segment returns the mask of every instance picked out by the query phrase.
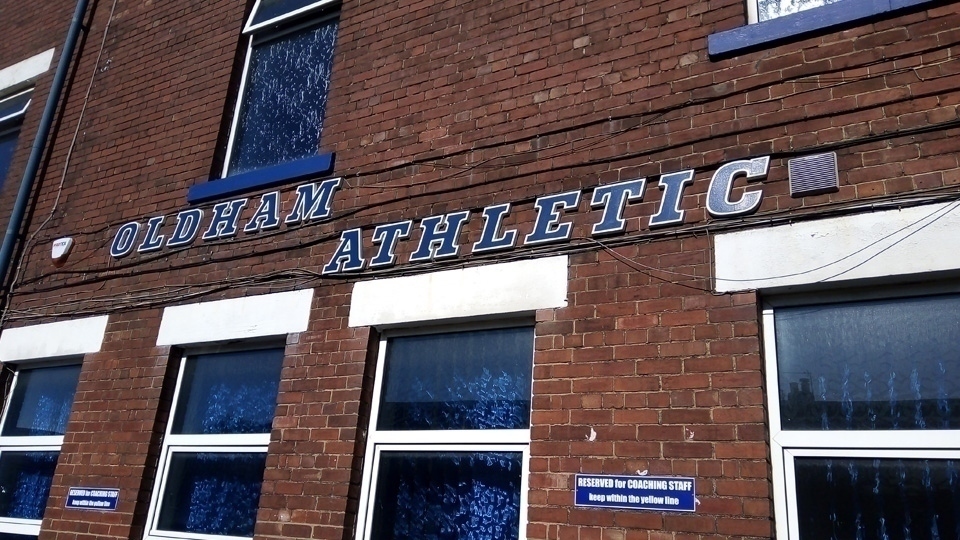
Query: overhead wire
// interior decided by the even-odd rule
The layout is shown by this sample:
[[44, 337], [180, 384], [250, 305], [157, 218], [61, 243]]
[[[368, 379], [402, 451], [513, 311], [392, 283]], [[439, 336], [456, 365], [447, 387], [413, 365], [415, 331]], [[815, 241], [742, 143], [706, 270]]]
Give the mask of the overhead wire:
[[[750, 91], [749, 88], [734, 91], [725, 96], [715, 96], [698, 100], [688, 100], [680, 104], [669, 106], [659, 111], [636, 114], [613, 116], [523, 137], [512, 141], [502, 141], [485, 145], [479, 145], [454, 153], [434, 158], [425, 158], [411, 161], [407, 163], [374, 170], [345, 174], [354, 178], [361, 175], [368, 178], [407, 167], [421, 165], [456, 168], [447, 164], [431, 163], [431, 160], [447, 160], [456, 155], [464, 155], [492, 148], [502, 147], [520, 142], [545, 138], [608, 123], [633, 119], [638, 119], [637, 123], [615, 132], [602, 133], [569, 141], [563, 141], [540, 148], [536, 152], [558, 148], [563, 148], [569, 145], [570, 149], [556, 154], [533, 158], [530, 162], [542, 161], [571, 155], [602, 144], [628, 132], [661, 120], [669, 112], [728, 97]], [[443, 190], [431, 191], [395, 199], [395, 203], [401, 202], [408, 203], [410, 198], [437, 196], [467, 189], [473, 189], [521, 177], [574, 168], [592, 167], [600, 164], [627, 160], [643, 155], [651, 155], [668, 151], [678, 145], [669, 145], [665, 147], [652, 149], [639, 153], [600, 160], [586, 160], [582, 163], [560, 167], [550, 167], [532, 172], [510, 176]], [[814, 149], [807, 149], [795, 152], [772, 153], [771, 157], [782, 159], [794, 155], [801, 155], [815, 150], [818, 152], [849, 147], [879, 140], [885, 140], [938, 130], [950, 129], [959, 125], [960, 121], [950, 121], [909, 130], [868, 135], [860, 138], [823, 145], [819, 145]], [[118, 271], [145, 265], [157, 260], [166, 259], [180, 250], [171, 250], [153, 257], [146, 257], [130, 263], [117, 265], [109, 269], [92, 269], [64, 270], [47, 273], [21, 282], [21, 286], [59, 275], [88, 274], [98, 272], [106, 272], [104, 279], [119, 279], [129, 276]], [[227, 257], [215, 258], [174, 266], [150, 269], [149, 273], [167, 270], [185, 269], [196, 266], [241, 259], [253, 256], [260, 256], [301, 247], [306, 247], [335, 238], [337, 233], [332, 233], [305, 242], [298, 238], [295, 245], [287, 245], [263, 251], [241, 253]], [[899, 57], [889, 57], [855, 66], [848, 66], [825, 70], [819, 74], [803, 74], [785, 78], [784, 82], [791, 80], [799, 81], [805, 78], [821, 76], [825, 73], [836, 72], [873, 65], [896, 62]], [[487, 168], [489, 163], [506, 157], [497, 156], [482, 161], [478, 164], [458, 169], [456, 173], [439, 179], [429, 180], [423, 183], [407, 183], [396, 188], [401, 189], [449, 179], [481, 167]], [[233, 243], [261, 241], [265, 243], [268, 238], [291, 233], [304, 227], [292, 227], [265, 234], [239, 239], [232, 239]], [[337, 221], [359, 215], [368, 210], [375, 209], [382, 209], [385, 203], [381, 203], [360, 206], [338, 214]], [[874, 72], [867, 76], [874, 78], [912, 70], [916, 68], [895, 68], [887, 72]], [[943, 45], [920, 52], [915, 51], [906, 55], [900, 55], [900, 59], [926, 54], [930, 51], [945, 49], [952, 45]], [[65, 286], [76, 286], [104, 282], [94, 277], [94, 280], [82, 280], [66, 283]], [[840, 84], [865, 79], [861, 78], [832, 81], [828, 77], [825, 82]], [[32, 294], [49, 290], [49, 288], [38, 288], [34, 290], [19, 291], [20, 294]], [[35, 239], [49, 220], [49, 216], [33, 235], [30, 240]], [[930, 65], [937, 65], [956, 60], [952, 56]], [[769, 129], [779, 124], [761, 126], [755, 129]], [[692, 146], [696, 141], [686, 141], [681, 146]], [[100, 229], [101, 233], [109, 231], [112, 226]], [[18, 274], [25, 258], [21, 258], [17, 274]], [[220, 245], [220, 241], [206, 244], [212, 246]], [[104, 33], [104, 41], [109, 27], [109, 20]], [[918, 99], [923, 96], [911, 96], [907, 99]], [[361, 189], [367, 187], [379, 187], [374, 186], [357, 185]], [[734, 133], [725, 136], [734, 136], [739, 134]], [[109, 238], [105, 238], [104, 243], [109, 242]], [[189, 246], [183, 249], [196, 248]], [[580, 147], [576, 143], [583, 143]], [[89, 99], [89, 87], [87, 97]]]

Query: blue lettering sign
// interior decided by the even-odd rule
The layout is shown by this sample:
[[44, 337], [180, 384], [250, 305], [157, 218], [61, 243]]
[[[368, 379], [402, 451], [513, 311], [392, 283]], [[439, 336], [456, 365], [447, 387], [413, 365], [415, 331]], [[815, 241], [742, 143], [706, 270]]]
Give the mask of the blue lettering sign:
[[408, 258], [410, 262], [452, 257], [457, 255], [459, 248], [457, 241], [462, 226], [469, 215], [470, 211], [462, 211], [439, 216], [431, 216], [422, 220], [420, 226], [423, 231], [417, 250]]
[[207, 230], [202, 237], [205, 240], [209, 240], [228, 237], [231, 237], [237, 234], [239, 218], [243, 209], [247, 203], [247, 199], [238, 199], [230, 201], [219, 203], [214, 206], [214, 214]]
[[169, 247], [177, 247], [190, 244], [195, 238], [204, 213], [202, 209], [197, 208], [179, 212], [177, 216], [177, 223], [173, 233], [168, 240], [166, 246]]
[[256, 212], [244, 228], [244, 232], [250, 233], [273, 229], [280, 226], [279, 210], [280, 204], [279, 199], [280, 193], [277, 191], [266, 193], [261, 196], [260, 204]]
[[571, 191], [565, 193], [537, 198], [534, 204], [538, 212], [533, 231], [525, 237], [524, 243], [528, 245], [569, 239], [572, 232], [572, 223], [560, 223], [561, 211], [578, 207], [581, 191]]
[[658, 212], [650, 218], [649, 227], [654, 228], [660, 226], [679, 224], [683, 223], [684, 211], [680, 209], [683, 191], [685, 187], [694, 181], [694, 170], [686, 170], [679, 172], [661, 175], [658, 186], [663, 192]]
[[734, 202], [730, 200], [734, 181], [740, 174], [744, 175], [748, 181], [755, 181], [766, 176], [769, 163], [769, 156], [765, 157], [736, 161], [721, 166], [714, 174], [708, 187], [707, 202], [707, 209], [710, 214], [716, 217], [731, 217], [747, 214], [757, 209], [761, 202], [762, 196], [761, 191], [749, 191], [744, 193], [738, 201]]
[[285, 223], [292, 224], [331, 217], [332, 211], [332, 204], [333, 194], [340, 185], [340, 177], [323, 181], [319, 186], [315, 183], [303, 184], [296, 189], [297, 197], [292, 210], [285, 219]]
[[585, 507], [684, 512], [696, 512], [695, 482], [694, 478], [680, 477], [629, 476], [598, 475], [576, 474], [575, 479], [575, 505]]
[[110, 253], [113, 258], [121, 258], [129, 254], [133, 249], [140, 227], [139, 222], [129, 222], [120, 227], [110, 247]]
[[158, 250], [162, 247], [164, 236], [159, 234], [159, 229], [164, 220], [164, 216], [156, 216], [148, 220], [148, 223], [146, 236], [141, 244], [137, 249], [138, 253], [148, 252]]
[[517, 230], [510, 230], [501, 234], [500, 231], [502, 221], [509, 211], [511, 205], [508, 203], [485, 207], [482, 213], [484, 222], [480, 240], [475, 243], [473, 247], [474, 253], [510, 248], [514, 246], [517, 234]]
[[369, 263], [370, 268], [374, 268], [393, 265], [396, 260], [395, 250], [398, 240], [409, 237], [411, 231], [412, 221], [408, 220], [406, 221], [384, 225], [379, 225], [374, 229], [372, 241], [380, 246], [375, 257]]
[[593, 226], [592, 234], [597, 235], [623, 232], [626, 227], [626, 223], [622, 216], [624, 208], [627, 202], [641, 200], [643, 196], [646, 182], [644, 178], [634, 180], [596, 188], [593, 193], [591, 204], [594, 208], [602, 206], [603, 210], [601, 221]]
[[329, 262], [322, 270], [322, 274], [362, 270], [365, 261], [362, 255], [362, 230], [358, 228], [342, 232], [339, 244], [336, 251]]

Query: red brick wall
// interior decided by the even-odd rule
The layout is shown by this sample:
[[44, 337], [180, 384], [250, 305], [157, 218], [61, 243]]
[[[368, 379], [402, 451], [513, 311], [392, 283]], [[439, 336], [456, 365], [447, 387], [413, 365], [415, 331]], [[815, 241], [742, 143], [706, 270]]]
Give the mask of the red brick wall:
[[[258, 537], [345, 538], [352, 533], [367, 407], [375, 336], [346, 326], [352, 278], [310, 277], [327, 262], [342, 230], [379, 224], [465, 209], [473, 210], [456, 264], [492, 263], [498, 256], [470, 256], [467, 245], [479, 238], [479, 208], [494, 203], [516, 203], [504, 226], [531, 231], [535, 196], [584, 189], [572, 242], [555, 247], [571, 254], [569, 307], [538, 313], [528, 535], [532, 538], [664, 539], [770, 537], [772, 528], [756, 296], [711, 294], [711, 233], [843, 210], [855, 203], [953, 195], [959, 182], [960, 18], [955, 2], [718, 61], [707, 58], [706, 35], [744, 23], [742, 2], [674, 0], [647, 5], [612, 0], [543, 2], [348, 1], [343, 5], [332, 93], [320, 147], [337, 153], [336, 174], [344, 178], [329, 222], [216, 242], [197, 241], [184, 250], [113, 260], [106, 249], [121, 223], [183, 210], [186, 189], [218, 170], [236, 60], [247, 44], [239, 34], [246, 6], [241, 2], [119, 2], [97, 65], [110, 2], [98, 2], [43, 174], [29, 230], [37, 236], [26, 248], [4, 325], [15, 326], [111, 311], [105, 351], [87, 357], [44, 528], [43, 538], [137, 538], [143, 524], [164, 408], [159, 405], [170, 352], [154, 347], [162, 306], [312, 286], [317, 292], [309, 330], [289, 340], [257, 531]], [[574, 509], [571, 481], [575, 472], [632, 473], [695, 475], [701, 503], [695, 515]], [[769, 154], [773, 158], [757, 216], [733, 221], [711, 220], [703, 210], [709, 177], [724, 161]], [[628, 230], [604, 247], [587, 239], [599, 212], [588, 213], [591, 187], [640, 177], [649, 179], [644, 202], [627, 206]], [[841, 190], [832, 194], [792, 199], [787, 190], [786, 158], [828, 150], [838, 152]], [[686, 225], [650, 231], [646, 221], [659, 205], [658, 174], [694, 168], [697, 181], [685, 191]], [[62, 511], [67, 486], [89, 484], [122, 488], [117, 514]], [[40, 51], [64, 33], [70, 10], [63, 6], [39, 30], [0, 46], [0, 60], [12, 62]], [[66, 234], [76, 238], [77, 248], [61, 271], [49, 262], [50, 241]], [[12, 3], [0, 1], [0, 30], [28, 27], [7, 18]], [[80, 134], [59, 190], [70, 141], [79, 122]], [[418, 227], [399, 250], [403, 262], [419, 237]], [[531, 256], [555, 250], [520, 247], [512, 255]], [[39, 121], [39, 105], [29, 111], [25, 130]], [[401, 263], [392, 274], [430, 269]], [[21, 144], [11, 178], [27, 157]], [[82, 120], [87, 83], [96, 75]]]

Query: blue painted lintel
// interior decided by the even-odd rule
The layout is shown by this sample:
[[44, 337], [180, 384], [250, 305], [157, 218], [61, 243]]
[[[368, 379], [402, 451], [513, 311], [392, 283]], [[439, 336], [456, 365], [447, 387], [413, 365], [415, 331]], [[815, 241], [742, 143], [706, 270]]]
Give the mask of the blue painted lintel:
[[837, 2], [761, 22], [750, 24], [729, 30], [715, 33], [708, 36], [708, 51], [711, 58], [726, 57], [756, 49], [762, 46], [769, 46], [791, 39], [796, 39], [815, 32], [850, 24], [864, 22], [891, 12], [932, 3], [936, 0], [842, 0]]
[[318, 177], [330, 174], [333, 170], [334, 152], [298, 160], [219, 179], [199, 183], [188, 189], [187, 202], [191, 204], [200, 203], [235, 195], [266, 189], [311, 177]]

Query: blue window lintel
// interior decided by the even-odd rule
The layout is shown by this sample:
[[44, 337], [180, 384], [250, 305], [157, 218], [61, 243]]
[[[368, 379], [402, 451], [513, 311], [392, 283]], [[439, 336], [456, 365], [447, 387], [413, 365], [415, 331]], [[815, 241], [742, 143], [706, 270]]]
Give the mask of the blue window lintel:
[[933, 0], [842, 0], [837, 2], [768, 20], [708, 35], [708, 51], [711, 58], [726, 57], [752, 50], [762, 46], [770, 46], [791, 38], [797, 38], [818, 31], [847, 24], [860, 22], [888, 13], [929, 3]]
[[232, 176], [200, 183], [191, 187], [188, 191], [187, 198], [188, 203], [192, 204], [205, 202], [234, 195], [270, 188], [310, 177], [319, 177], [332, 173], [335, 153], [327, 153], [311, 157], [264, 168]]

